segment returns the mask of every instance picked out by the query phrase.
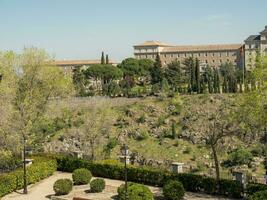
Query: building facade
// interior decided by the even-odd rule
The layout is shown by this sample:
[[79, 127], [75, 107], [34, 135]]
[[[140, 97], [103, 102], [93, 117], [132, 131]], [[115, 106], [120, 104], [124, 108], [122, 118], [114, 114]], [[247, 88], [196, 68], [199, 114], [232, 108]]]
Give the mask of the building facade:
[[259, 35], [252, 35], [248, 37], [245, 41], [245, 61], [246, 69], [250, 69], [254, 67], [255, 66], [255, 62], [257, 55], [263, 55], [261, 56], [267, 55], [267, 26], [264, 27], [266, 28], [262, 31], [261, 31]]
[[[57, 66], [63, 69], [63, 71], [67, 74], [72, 74], [72, 73], [75, 68], [82, 67], [80, 68], [85, 69], [93, 65], [100, 64], [101, 64], [101, 60], [57, 60], [59, 61], [54, 61], [52, 64]], [[115, 61], [111, 60], [110, 59], [109, 64], [116, 66], [118, 64]]]
[[186, 58], [191, 57], [197, 58], [200, 60], [200, 64], [203, 66], [207, 65], [211, 66], [218, 67], [223, 63], [230, 62], [241, 68], [244, 63], [244, 59], [243, 44], [231, 44], [209, 45], [201, 45], [179, 46], [174, 46], [165, 44], [155, 41], [148, 41], [141, 44], [134, 46], [134, 54], [135, 58], [140, 59], [155, 59], [157, 54], [159, 54], [163, 65], [164, 66], [175, 60], [179, 60], [182, 64]]

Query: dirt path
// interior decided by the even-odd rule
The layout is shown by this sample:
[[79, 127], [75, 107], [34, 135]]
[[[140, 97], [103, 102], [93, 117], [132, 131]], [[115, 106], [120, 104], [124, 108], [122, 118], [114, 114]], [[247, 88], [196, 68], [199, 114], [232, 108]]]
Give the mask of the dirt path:
[[[53, 186], [54, 182], [58, 179], [65, 178], [71, 178], [71, 173], [66, 173], [56, 172], [54, 175], [36, 184], [32, 185], [28, 187], [29, 193], [26, 195], [22, 194], [22, 190], [8, 195], [2, 198], [2, 200], [46, 200], [50, 199], [54, 195]], [[68, 195], [63, 198], [67, 200], [71, 200], [74, 196], [78, 197], [82, 197], [94, 200], [111, 200], [115, 196], [117, 192], [117, 188], [124, 182], [122, 181], [107, 179], [105, 179], [106, 185], [105, 190], [101, 193], [96, 194], [94, 193], [89, 193], [85, 192], [90, 188], [87, 186], [75, 186], [72, 192]], [[201, 194], [191, 193], [187, 193], [184, 200], [229, 200], [229, 199], [217, 197]], [[152, 192], [157, 195], [163, 194], [161, 188], [153, 187], [149, 187]]]

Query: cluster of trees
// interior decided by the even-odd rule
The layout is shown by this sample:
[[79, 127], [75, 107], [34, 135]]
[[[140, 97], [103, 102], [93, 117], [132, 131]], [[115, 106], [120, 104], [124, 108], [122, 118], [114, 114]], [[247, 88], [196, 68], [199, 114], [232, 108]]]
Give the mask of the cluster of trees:
[[90, 66], [86, 69], [76, 68], [74, 71], [73, 79], [78, 95], [83, 96], [97, 95], [120, 96], [128, 96], [126, 97], [137, 96], [152, 95], [159, 92], [177, 92], [186, 94], [199, 93], [231, 93], [244, 92], [244, 90], [251, 90], [256, 88], [256, 83], [255, 78], [252, 73], [239, 69], [231, 63], [224, 63], [218, 68], [207, 66], [201, 66], [200, 61], [196, 58], [191, 57], [186, 59], [181, 63], [177, 60], [170, 63], [165, 67], [163, 67], [159, 55], [157, 55], [155, 61], [147, 59], [140, 59], [128, 58], [124, 60], [116, 67], [107, 63], [104, 58], [104, 54], [102, 54], [102, 64]]
[[[1, 113], [0, 118], [0, 150], [4, 151], [8, 151], [19, 155], [21, 150], [23, 150], [25, 159], [26, 149], [27, 145], [31, 144], [37, 134], [34, 128], [38, 122], [45, 114], [46, 109], [50, 99], [66, 96], [68, 94], [72, 92], [72, 84], [71, 80], [68, 76], [64, 75], [63, 71], [55, 66], [51, 65], [52, 59], [45, 51], [34, 48], [24, 49], [21, 55], [13, 52], [6, 52], [0, 53], [0, 72], [1, 76], [0, 85], [0, 109]], [[26, 172], [26, 167], [24, 161], [24, 192], [27, 193]]]

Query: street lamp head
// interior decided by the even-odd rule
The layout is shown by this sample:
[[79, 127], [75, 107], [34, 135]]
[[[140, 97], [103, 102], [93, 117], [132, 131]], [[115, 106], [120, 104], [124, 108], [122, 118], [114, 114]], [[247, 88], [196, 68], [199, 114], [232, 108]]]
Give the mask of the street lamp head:
[[127, 156], [129, 153], [129, 149], [127, 145], [125, 144], [124, 144], [121, 149], [121, 151], [122, 155]]

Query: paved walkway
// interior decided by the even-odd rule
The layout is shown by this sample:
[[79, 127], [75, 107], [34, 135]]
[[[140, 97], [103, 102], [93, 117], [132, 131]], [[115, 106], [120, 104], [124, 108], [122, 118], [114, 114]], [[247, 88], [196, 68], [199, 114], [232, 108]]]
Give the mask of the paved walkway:
[[[54, 195], [53, 186], [54, 182], [58, 179], [65, 178], [71, 178], [71, 173], [66, 173], [56, 172], [54, 175], [36, 184], [32, 185], [28, 187], [29, 193], [26, 195], [22, 194], [22, 191], [15, 192], [6, 196], [1, 199], [3, 200], [49, 200]], [[72, 192], [63, 199], [71, 200], [74, 196], [78, 197], [82, 197], [94, 200], [109, 200], [114, 199], [117, 193], [117, 188], [124, 182], [116, 180], [106, 179], [105, 178], [106, 186], [105, 190], [101, 193], [89, 193], [85, 192], [90, 188], [87, 186], [75, 186]], [[208, 195], [191, 193], [187, 193], [184, 200], [229, 200], [229, 199], [210, 196]], [[161, 188], [153, 187], [149, 187], [152, 192], [157, 196], [162, 194]]]

